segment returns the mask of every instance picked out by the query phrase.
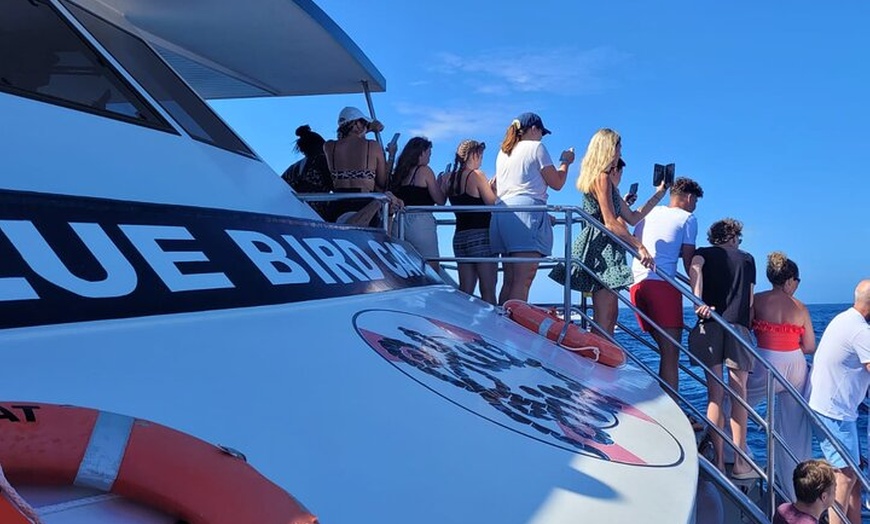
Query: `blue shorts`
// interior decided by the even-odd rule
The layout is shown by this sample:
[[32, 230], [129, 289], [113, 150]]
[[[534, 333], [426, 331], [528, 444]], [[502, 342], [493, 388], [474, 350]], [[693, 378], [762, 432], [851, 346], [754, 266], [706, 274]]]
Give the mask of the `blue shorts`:
[[[817, 412], [815, 412], [829, 431], [842, 445], [856, 464], [860, 464], [860, 452], [857, 423], [856, 421], [842, 421], [830, 418]], [[816, 430], [821, 450], [826, 460], [835, 468], [844, 468], [849, 467], [845, 460], [830, 441], [820, 431]]]
[[[552, 253], [553, 241], [552, 225], [549, 216], [546, 212], [497, 212], [493, 211], [490, 226], [490, 246], [493, 253], [505, 255], [522, 252], [536, 252], [544, 256], [548, 256]], [[508, 206], [521, 206], [544, 205], [544, 202], [538, 201], [530, 197], [515, 197], [501, 204]]]

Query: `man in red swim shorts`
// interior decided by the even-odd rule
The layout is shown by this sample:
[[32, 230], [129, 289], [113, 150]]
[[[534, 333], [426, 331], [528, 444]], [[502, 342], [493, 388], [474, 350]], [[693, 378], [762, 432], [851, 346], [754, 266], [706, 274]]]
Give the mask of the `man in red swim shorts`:
[[[704, 195], [701, 186], [692, 179], [681, 177], [676, 179], [670, 190], [670, 198], [668, 206], [656, 206], [636, 227], [634, 233], [654, 258], [656, 267], [673, 278], [676, 274], [678, 261], [682, 259], [684, 269], [687, 274], [694, 253], [697, 233], [697, 223], [693, 213], [699, 200]], [[635, 259], [632, 264], [634, 283], [630, 290], [632, 303], [676, 341], [681, 342], [683, 323], [682, 298], [681, 293], [651, 270], [643, 266]], [[650, 333], [658, 345], [661, 357], [659, 371], [660, 377], [676, 391], [678, 387], [678, 367], [679, 349], [668, 340], [666, 336], [638, 315], [638, 321], [643, 331]]]

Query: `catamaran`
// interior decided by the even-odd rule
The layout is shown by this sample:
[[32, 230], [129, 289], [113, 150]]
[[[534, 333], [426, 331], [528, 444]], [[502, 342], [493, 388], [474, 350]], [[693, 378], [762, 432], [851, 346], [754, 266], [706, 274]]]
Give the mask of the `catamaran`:
[[[649, 375], [629, 365], [613, 369], [565, 350], [505, 318], [498, 309], [462, 293], [436, 275], [410, 245], [379, 230], [324, 223], [204, 101], [212, 99], [384, 91], [385, 79], [352, 40], [311, 0], [192, 1], [82, 0], [1, 0], [0, 109], [4, 130], [0, 144], [0, 354], [5, 372], [0, 389], [0, 462], [10, 486], [0, 504], [0, 515], [50, 523], [107, 522], [225, 522], [320, 522], [444, 523], [693, 522], [698, 469], [694, 435], [682, 411]], [[230, 497], [243, 487], [221, 472], [213, 486], [205, 480], [222, 467], [224, 455], [262, 488], [248, 497]], [[288, 514], [265, 517], [244, 506], [279, 506], [299, 501]]]

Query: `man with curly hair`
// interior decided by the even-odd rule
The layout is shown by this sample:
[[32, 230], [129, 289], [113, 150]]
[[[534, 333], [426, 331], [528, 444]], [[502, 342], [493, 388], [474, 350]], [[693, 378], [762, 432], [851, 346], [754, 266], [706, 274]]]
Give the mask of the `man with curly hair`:
[[[756, 279], [755, 261], [751, 255], [739, 249], [742, 239], [742, 223], [734, 219], [727, 218], [716, 222], [708, 230], [708, 240], [712, 246], [697, 249], [692, 259], [689, 272], [692, 290], [705, 304], [695, 309], [699, 319], [689, 336], [689, 349], [709, 370], [706, 379], [708, 398], [707, 418], [724, 430], [725, 416], [722, 407], [725, 389], [713, 376], [722, 377], [723, 365], [728, 368], [728, 384], [735, 394], [745, 401], [747, 397], [747, 379], [755, 360], [743, 344], [749, 340], [750, 316]], [[730, 424], [734, 445], [740, 449], [746, 449], [747, 411], [740, 402], [732, 402]], [[732, 479], [747, 480], [759, 477], [757, 472], [738, 454], [731, 473]], [[723, 440], [714, 433], [713, 441], [717, 454], [717, 466], [724, 472]], [[731, 328], [727, 329], [710, 317], [714, 309]], [[736, 332], [742, 340], [738, 340], [730, 331]]]
[[[672, 278], [676, 276], [678, 264], [680, 260], [687, 274], [694, 254], [698, 225], [693, 213], [699, 199], [703, 197], [703, 190], [697, 182], [689, 178], [681, 177], [676, 179], [670, 190], [670, 198], [667, 206], [656, 206], [635, 227], [634, 236], [640, 240], [655, 260], [655, 267]], [[659, 347], [660, 357], [659, 376], [674, 389], [678, 390], [678, 368], [679, 350], [668, 337], [680, 342], [682, 337], [683, 321], [682, 296], [679, 290], [664, 280], [653, 270], [641, 264], [637, 258], [632, 260], [632, 270], [634, 282], [630, 289], [631, 302], [659, 327], [660, 331], [638, 315], [638, 322], [643, 331], [650, 333]]]

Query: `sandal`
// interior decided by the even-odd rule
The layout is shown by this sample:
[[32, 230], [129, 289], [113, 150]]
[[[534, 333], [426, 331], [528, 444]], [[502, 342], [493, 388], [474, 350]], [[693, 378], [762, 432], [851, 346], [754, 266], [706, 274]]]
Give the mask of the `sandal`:
[[749, 469], [748, 471], [740, 473], [731, 472], [730, 477], [735, 480], [754, 480], [762, 478], [759, 473], [753, 469]]

